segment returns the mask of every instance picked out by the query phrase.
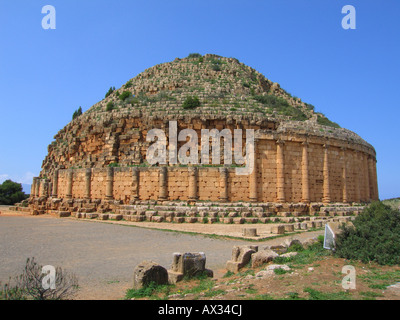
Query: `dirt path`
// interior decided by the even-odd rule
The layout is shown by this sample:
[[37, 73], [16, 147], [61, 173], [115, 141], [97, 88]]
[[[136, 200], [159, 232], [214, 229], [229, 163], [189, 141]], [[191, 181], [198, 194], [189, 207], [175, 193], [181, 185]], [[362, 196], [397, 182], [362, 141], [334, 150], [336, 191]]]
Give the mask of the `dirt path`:
[[[75, 273], [79, 279], [80, 289], [77, 299], [119, 299], [123, 297], [126, 289], [131, 287], [132, 271], [137, 264], [144, 260], [153, 260], [168, 268], [172, 261], [172, 253], [177, 252], [195, 252], [204, 251], [207, 257], [207, 267], [214, 270], [216, 278], [222, 276], [225, 272], [225, 262], [230, 259], [232, 246], [249, 243], [261, 246], [281, 243], [285, 238], [274, 239], [255, 243], [244, 240], [211, 238], [201, 235], [185, 234], [110, 223], [100, 223], [67, 218], [60, 219], [49, 216], [31, 216], [7, 211], [4, 207], [0, 207], [0, 281], [7, 281], [9, 277], [19, 274], [24, 265], [26, 258], [33, 257], [42, 265], [48, 264], [61, 267]], [[313, 237], [323, 232], [321, 231], [293, 235], [293, 238], [302, 239]]]

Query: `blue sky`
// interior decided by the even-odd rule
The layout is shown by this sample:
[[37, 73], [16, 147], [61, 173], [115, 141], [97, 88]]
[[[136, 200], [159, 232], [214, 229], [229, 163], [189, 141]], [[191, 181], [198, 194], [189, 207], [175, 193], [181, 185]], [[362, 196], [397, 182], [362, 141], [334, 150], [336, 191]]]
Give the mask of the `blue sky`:
[[[203, 54], [212, 53], [235, 58], [257, 70], [292, 94], [311, 104], [341, 126], [354, 131], [374, 146], [377, 152], [380, 199], [400, 196], [399, 149], [399, 92], [400, 50], [399, 38], [400, 24], [400, 0], [375, 1], [367, 0], [263, 0], [238, 1], [234, 0], [185, 0], [134, 1], [122, 0], [63, 0], [0, 0], [0, 181], [9, 178], [22, 183], [30, 183], [33, 176], [37, 176], [53, 136], [70, 121], [74, 111], [81, 105], [84, 111], [102, 98], [110, 86], [119, 87], [128, 80], [151, 66], [196, 52]], [[43, 5], [53, 5], [56, 10], [56, 30], [44, 30], [40, 24], [44, 16], [41, 12]], [[343, 6], [349, 4], [356, 8], [356, 30], [344, 30], [341, 25]]]

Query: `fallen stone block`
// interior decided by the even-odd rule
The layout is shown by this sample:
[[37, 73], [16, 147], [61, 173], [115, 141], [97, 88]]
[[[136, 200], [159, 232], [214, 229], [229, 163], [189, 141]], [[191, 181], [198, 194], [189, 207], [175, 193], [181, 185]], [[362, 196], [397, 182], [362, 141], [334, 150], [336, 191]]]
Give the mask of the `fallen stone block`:
[[302, 245], [301, 241], [300, 241], [296, 239], [286, 239], [281, 245], [288, 248], [295, 245], [299, 245], [302, 246]]
[[268, 249], [266, 250], [261, 250], [251, 255], [252, 266], [253, 268], [258, 267], [262, 265], [272, 261], [277, 257], [279, 256], [277, 253], [272, 250]]
[[286, 253], [279, 256], [285, 258], [290, 258], [295, 256], [299, 253], [297, 252], [290, 252]]
[[268, 246], [264, 248], [264, 250], [268, 250], [268, 249], [273, 251], [277, 253], [277, 254], [281, 254], [286, 252], [287, 251], [287, 247], [282, 245], [275, 245], [271, 246]]
[[209, 277], [213, 277], [213, 271], [205, 268], [206, 262], [206, 256], [202, 251], [197, 253], [183, 253], [185, 254], [177, 253], [173, 253], [173, 261], [171, 266], [171, 270], [168, 270], [169, 283], [174, 284], [179, 281], [186, 277], [190, 278], [194, 277], [198, 275], [205, 274]]
[[133, 288], [138, 289], [142, 288], [148, 285], [153, 282], [158, 285], [168, 284], [168, 273], [166, 269], [160, 265], [152, 261], [144, 261], [135, 267], [133, 274]]
[[276, 269], [282, 269], [286, 271], [290, 271], [290, 267], [286, 265], [272, 264], [274, 265], [269, 265], [267, 268], [267, 270], [272, 270], [272, 271]]
[[232, 252], [232, 256], [231, 260], [228, 261], [226, 265], [227, 270], [236, 273], [250, 262], [251, 256], [252, 254], [257, 252], [258, 250], [258, 246], [234, 246]]

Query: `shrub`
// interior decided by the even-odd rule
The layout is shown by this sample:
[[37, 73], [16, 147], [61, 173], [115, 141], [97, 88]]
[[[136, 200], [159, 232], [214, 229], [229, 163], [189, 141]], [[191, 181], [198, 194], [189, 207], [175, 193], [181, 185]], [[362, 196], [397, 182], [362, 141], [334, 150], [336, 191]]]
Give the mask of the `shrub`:
[[331, 121], [323, 115], [322, 114], [318, 114], [317, 117], [317, 123], [321, 125], [333, 127], [337, 128], [341, 128], [340, 127], [337, 123]]
[[113, 102], [108, 102], [106, 106], [106, 111], [112, 111], [114, 109], [114, 105]]
[[372, 261], [382, 265], [387, 265], [400, 264], [400, 211], [392, 208], [380, 202], [374, 202], [368, 207], [353, 221], [354, 227], [342, 227], [343, 232], [336, 237], [335, 244], [336, 254], [342, 258], [360, 260], [365, 263]]
[[12, 205], [23, 200], [27, 199], [29, 197], [22, 190], [22, 185], [19, 183], [14, 182], [11, 180], [6, 180], [1, 184], [0, 185], [0, 205]]
[[130, 80], [125, 84], [124, 88], [128, 88], [132, 87], [133, 84], [131, 80]]
[[200, 102], [199, 98], [197, 96], [193, 97], [192, 96], [188, 96], [185, 100], [182, 106], [184, 110], [185, 109], [193, 109], [200, 106], [201, 103]]
[[268, 107], [275, 109], [279, 114], [291, 117], [293, 120], [304, 121], [308, 119], [306, 115], [300, 110], [290, 105], [285, 99], [271, 95], [267, 95], [263, 96], [259, 95], [254, 95], [253, 98], [257, 101], [263, 104]]
[[24, 270], [22, 274], [15, 278], [14, 284], [11, 284], [11, 280], [0, 288], [0, 299], [5, 300], [25, 300], [29, 299], [38, 300], [59, 300], [68, 299], [74, 296], [78, 288], [78, 282], [76, 276], [68, 273], [58, 266], [55, 271], [55, 289], [50, 288], [44, 288], [43, 283], [46, 274], [42, 273], [43, 267], [35, 262], [35, 258], [28, 258]]
[[120, 167], [119, 163], [111, 163], [107, 166], [110, 167], [114, 167], [112, 168]]
[[212, 64], [212, 70], [217, 71], [217, 72], [222, 70], [221, 69], [221, 68], [219, 64]]
[[202, 55], [198, 53], [190, 53], [188, 56], [188, 58], [198, 58], [202, 57]]
[[119, 97], [119, 99], [123, 101], [130, 97], [132, 95], [130, 91], [124, 91]]

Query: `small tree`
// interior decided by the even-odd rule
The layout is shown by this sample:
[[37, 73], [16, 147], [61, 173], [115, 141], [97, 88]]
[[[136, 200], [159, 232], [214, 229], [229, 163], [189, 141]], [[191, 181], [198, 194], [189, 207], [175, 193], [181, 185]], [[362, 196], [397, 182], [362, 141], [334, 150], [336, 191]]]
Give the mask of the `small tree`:
[[22, 185], [19, 183], [14, 182], [11, 180], [7, 180], [0, 184], [0, 205], [12, 205], [16, 203], [24, 200], [28, 198], [28, 194], [27, 196], [22, 190]]
[[105, 96], [105, 98], [106, 98], [112, 94], [115, 90], [115, 87], [110, 87], [110, 88], [107, 92]]
[[74, 110], [73, 117], [72, 116], [73, 120], [80, 116], [81, 114], [82, 116], [82, 110], [81, 105], [75, 112]]

